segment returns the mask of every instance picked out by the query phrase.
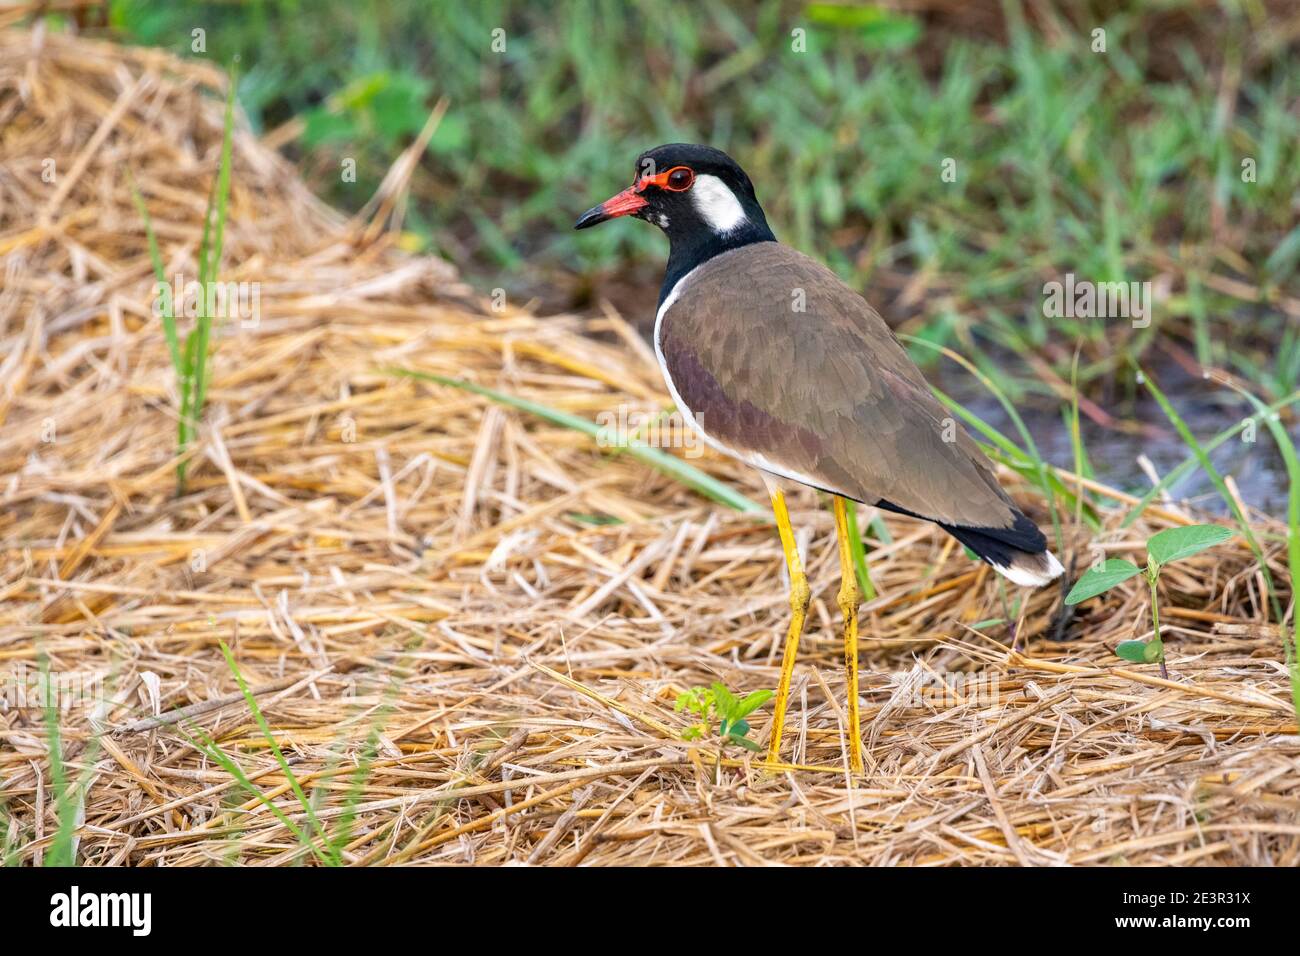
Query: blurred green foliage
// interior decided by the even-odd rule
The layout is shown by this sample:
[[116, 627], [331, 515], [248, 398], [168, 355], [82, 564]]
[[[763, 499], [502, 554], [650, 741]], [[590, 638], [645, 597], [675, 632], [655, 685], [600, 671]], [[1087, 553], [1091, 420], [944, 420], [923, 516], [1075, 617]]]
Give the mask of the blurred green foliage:
[[[1080, 381], [1117, 374], [1166, 330], [1205, 360], [1237, 369], [1275, 398], [1293, 387], [1300, 369], [1300, 339], [1291, 320], [1267, 302], [1281, 290], [1294, 297], [1300, 235], [1297, 212], [1300, 70], [1287, 42], [1269, 42], [1295, 25], [1269, 24], [1257, 6], [1238, 2], [1103, 3], [1106, 52], [1094, 52], [1091, 27], [1067, 22], [1051, 34], [1027, 23], [1019, 0], [1004, 0], [999, 38], [878, 9], [762, 0], [738, 6], [704, 0], [436, 3], [408, 0], [371, 4], [269, 0], [244, 4], [113, 0], [111, 23], [121, 37], [190, 54], [191, 30], [206, 29], [207, 57], [219, 63], [241, 56], [240, 102], [255, 125], [266, 130], [297, 117], [305, 124], [295, 145], [309, 182], [334, 202], [353, 208], [362, 204], [442, 96], [451, 104], [415, 178], [407, 227], [474, 275], [517, 290], [572, 272], [591, 277], [636, 262], [653, 278], [665, 243], [654, 229], [623, 227], [573, 233], [573, 216], [629, 182], [637, 153], [662, 141], [697, 140], [729, 150], [749, 171], [779, 236], [827, 261], [860, 289], [887, 275], [926, 277], [927, 295], [889, 308], [918, 336], [944, 345], [956, 342], [988, 373], [1003, 378], [995, 353], [1042, 351], [1059, 374], [1067, 374], [1074, 341], [1084, 342]], [[1077, 318], [1044, 319], [1039, 289], [1068, 271], [1099, 282], [1171, 276], [1173, 292], [1147, 329]], [[1243, 297], [1206, 278], [1227, 273], [1259, 292]], [[341, 158], [357, 159], [358, 182], [340, 181]], [[955, 160], [955, 182], [941, 180], [943, 160]], [[1028, 377], [1011, 392], [1047, 388]], [[1242, 179], [1246, 159], [1254, 161], [1255, 181]], [[1181, 32], [1169, 33], [1170, 11], [1178, 13]]]

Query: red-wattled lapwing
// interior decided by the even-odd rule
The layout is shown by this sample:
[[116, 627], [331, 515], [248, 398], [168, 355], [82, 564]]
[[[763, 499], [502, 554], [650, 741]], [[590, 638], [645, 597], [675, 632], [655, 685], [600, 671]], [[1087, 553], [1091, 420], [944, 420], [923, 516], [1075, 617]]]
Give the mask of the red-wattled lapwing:
[[580, 230], [627, 214], [651, 222], [667, 233], [671, 246], [654, 328], [655, 350], [669, 390], [682, 414], [710, 445], [759, 469], [769, 490], [790, 579], [790, 619], [768, 753], [769, 763], [778, 760], [789, 686], [810, 595], [777, 477], [792, 480], [833, 495], [842, 579], [838, 600], [845, 619], [844, 642], [853, 771], [862, 769], [857, 674], [857, 587], [848, 544], [845, 498], [935, 523], [1016, 584], [1040, 587], [1063, 573], [1040, 531], [1001, 490], [989, 461], [965, 431], [955, 426], [896, 337], [874, 308], [822, 264], [776, 241], [745, 172], [725, 152], [699, 145], [667, 144], [640, 155], [632, 186], [583, 214], [574, 225]]

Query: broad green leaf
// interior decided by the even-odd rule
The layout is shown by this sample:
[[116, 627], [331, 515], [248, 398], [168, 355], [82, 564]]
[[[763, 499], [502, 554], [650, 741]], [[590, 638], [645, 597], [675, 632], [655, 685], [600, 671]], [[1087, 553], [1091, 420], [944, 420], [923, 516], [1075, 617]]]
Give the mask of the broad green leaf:
[[397, 76], [392, 83], [376, 93], [369, 106], [377, 132], [387, 140], [391, 141], [404, 135], [418, 133], [428, 118], [429, 110], [424, 101], [428, 95], [427, 82], [417, 77], [407, 77]]
[[1148, 556], [1157, 564], [1164, 565], [1191, 556], [1225, 541], [1235, 535], [1233, 529], [1217, 525], [1193, 525], [1168, 529], [1155, 534], [1147, 543]]
[[1079, 578], [1065, 599], [1066, 605], [1073, 605], [1102, 593], [1130, 578], [1141, 573], [1141, 569], [1125, 559], [1113, 558], [1108, 560], [1099, 568], [1091, 568]]
[[330, 97], [333, 104], [350, 110], [364, 110], [379, 92], [387, 88], [394, 78], [387, 72], [378, 72], [358, 77]]
[[774, 696], [774, 692], [770, 690], [760, 690], [751, 693], [739, 701], [733, 713], [737, 718], [746, 716], [761, 706]]
[[455, 114], [448, 114], [443, 117], [429, 142], [428, 149], [434, 153], [452, 155], [465, 148], [470, 141], [471, 135], [469, 125], [463, 117]]
[[719, 714], [729, 717], [735, 717], [734, 710], [737, 703], [735, 696], [723, 685], [715, 681], [711, 686], [716, 707]]
[[720, 728], [720, 735], [724, 737], [745, 737], [748, 733], [750, 729], [749, 723], [742, 719], [737, 720], [724, 720]]
[[762, 748], [758, 743], [746, 737], [732, 735], [730, 739], [734, 742], [753, 752], [760, 752]]
[[1153, 639], [1149, 641], [1133, 640], [1120, 643], [1116, 649], [1117, 655], [1124, 659], [1137, 663], [1156, 663], [1163, 659], [1163, 641]]
[[706, 689], [697, 687], [685, 691], [678, 695], [675, 705], [675, 710], [679, 712], [684, 709], [704, 717], [712, 703], [713, 697], [712, 693]]
[[352, 116], [334, 111], [327, 106], [318, 106], [305, 114], [303, 140], [308, 147], [315, 147], [334, 142], [351, 142], [357, 140], [360, 134], [359, 130]]
[[1147, 646], [1146, 642], [1138, 640], [1133, 640], [1120, 643], [1116, 648], [1116, 654], [1120, 657], [1126, 660], [1137, 663], [1142, 663], [1146, 662], [1146, 652]]

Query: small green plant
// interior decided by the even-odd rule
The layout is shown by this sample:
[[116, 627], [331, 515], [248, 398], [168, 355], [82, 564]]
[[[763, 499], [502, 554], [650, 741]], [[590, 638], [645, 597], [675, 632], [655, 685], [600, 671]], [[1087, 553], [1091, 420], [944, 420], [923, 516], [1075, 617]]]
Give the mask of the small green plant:
[[[77, 865], [78, 831], [84, 812], [86, 795], [95, 772], [98, 738], [92, 735], [82, 756], [84, 771], [74, 780], [69, 778], [69, 763], [65, 760], [61, 736], [58, 697], [52, 682], [48, 657], [42, 652], [39, 658], [43, 697], [43, 709], [52, 788], [55, 796], [55, 814], [58, 825], [52, 841], [44, 857], [45, 867], [72, 867]], [[15, 858], [15, 848], [10, 848], [5, 856]]]
[[717, 756], [715, 767], [715, 782], [720, 780], [720, 768], [724, 750], [728, 744], [736, 744], [754, 752], [760, 751], [760, 745], [748, 737], [750, 726], [746, 717], [774, 696], [774, 692], [770, 690], [755, 691], [740, 698], [719, 682], [715, 682], [709, 687], [700, 686], [686, 690], [677, 697], [674, 710], [697, 716], [697, 722], [687, 727], [682, 733], [683, 740], [699, 740], [711, 735], [716, 722]]
[[48, 658], [42, 654], [40, 659], [42, 686], [44, 697], [44, 716], [46, 729], [51, 781], [55, 794], [58, 827], [49, 851], [44, 858], [44, 865], [48, 867], [70, 867], [76, 865], [76, 849], [74, 837], [77, 824], [76, 817], [78, 798], [74, 788], [69, 784], [62, 748], [59, 714], [51, 684]]
[[1161, 637], [1157, 589], [1159, 573], [1163, 566], [1194, 555], [1225, 541], [1235, 534], [1232, 529], [1216, 525], [1193, 525], [1168, 529], [1153, 536], [1147, 543], [1148, 561], [1144, 569], [1122, 558], [1112, 558], [1090, 569], [1080, 577], [1065, 599], [1066, 604], [1073, 605], [1098, 595], [1139, 574], [1145, 575], [1150, 591], [1153, 634], [1151, 641], [1132, 640], [1121, 642], [1115, 652], [1123, 659], [1139, 663], [1159, 663], [1162, 677], [1167, 677], [1164, 649]]
[[[300, 842], [310, 850], [324, 864], [337, 867], [343, 865], [337, 847], [332, 844], [315, 812], [315, 807], [308, 799], [282, 751], [271, 728], [241, 672], [229, 647], [224, 641], [219, 641], [219, 647], [255, 721], [268, 743], [270, 750], [288, 781], [303, 810], [310, 827], [304, 826], [298, 834]], [[229, 772], [233, 772], [232, 767], [214, 752], [213, 755]], [[319, 834], [323, 850], [317, 847], [316, 841], [312, 837], [312, 830]]]
[[160, 315], [170, 358], [176, 374], [180, 405], [177, 429], [177, 495], [184, 493], [188, 461], [184, 455], [196, 436], [207, 392], [209, 350], [214, 296], [209, 294], [216, 281], [222, 254], [231, 175], [234, 98], [238, 77], [232, 69], [224, 118], [223, 137], [218, 173], [209, 196], [198, 253], [198, 290], [194, 325], [182, 344], [178, 336], [176, 312], [183, 305], [161, 291], [168, 289], [168, 280], [150, 215], [142, 197], [132, 180], [133, 199], [144, 224], [150, 257], [160, 296]]

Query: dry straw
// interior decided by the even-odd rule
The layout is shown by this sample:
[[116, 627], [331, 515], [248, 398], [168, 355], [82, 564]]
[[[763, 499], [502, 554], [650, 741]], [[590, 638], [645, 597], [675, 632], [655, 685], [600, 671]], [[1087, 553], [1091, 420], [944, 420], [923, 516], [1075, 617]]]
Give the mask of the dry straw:
[[[43, 653], [56, 675], [103, 676], [106, 701], [60, 715], [69, 780], [87, 780], [77, 811], [76, 853], [83, 864], [274, 864], [317, 859], [291, 832], [309, 820], [220, 652], [227, 642], [314, 816], [346, 864], [1086, 864], [1300, 864], [1300, 755], [1280, 646], [1251, 556], [1238, 539], [1164, 575], [1170, 680], [1111, 653], [1146, 617], [1141, 586], [1124, 586], [1091, 603], [1053, 640], [1059, 592], [1036, 591], [1026, 606], [1017, 655], [1007, 652], [998, 581], [930, 527], [888, 516], [893, 543], [874, 546], [871, 571], [880, 596], [863, 609], [863, 691], [868, 773], [854, 780], [844, 772], [833, 522], [811, 492], [792, 497], [815, 598], [793, 692], [786, 753], [799, 768], [768, 774], [747, 760], [731, 761], [715, 786], [711, 750], [678, 741], [677, 692], [717, 679], [742, 692], [775, 685], [787, 609], [777, 539], [766, 520], [724, 509], [630, 458], [608, 456], [586, 437], [455, 389], [381, 373], [392, 365], [463, 378], [589, 418], [620, 405], [647, 411], [667, 404], [656, 368], [624, 320], [493, 311], [441, 261], [397, 252], [390, 232], [323, 208], [278, 155], [238, 130], [221, 281], [260, 282], [261, 316], [254, 328], [230, 321], [216, 328], [210, 392], [184, 498], [174, 497], [176, 385], [157, 318], [144, 227], [132, 200], [128, 169], [148, 206], [168, 271], [193, 277], [202, 215], [220, 154], [223, 74], [146, 50], [15, 30], [0, 33], [0, 539], [0, 666], [31, 674]], [[0, 710], [0, 844], [25, 865], [49, 854], [58, 826], [44, 719], [38, 708]], [[1130, 529], [1103, 535], [1109, 553], [1139, 552], [1149, 532], [1193, 517], [1168, 501]], [[755, 476], [729, 461], [706, 455], [702, 467], [761, 501]], [[207, 734], [263, 794], [256, 799], [199, 747]], [[1275, 579], [1288, 580], [1275, 533], [1265, 543]], [[401, 175], [371, 208], [400, 209]], [[1089, 534], [1067, 525], [1078, 561], [1088, 561]], [[1116, 530], [1126, 497], [1102, 488]], [[765, 739], [771, 708], [755, 714], [755, 737]]]

